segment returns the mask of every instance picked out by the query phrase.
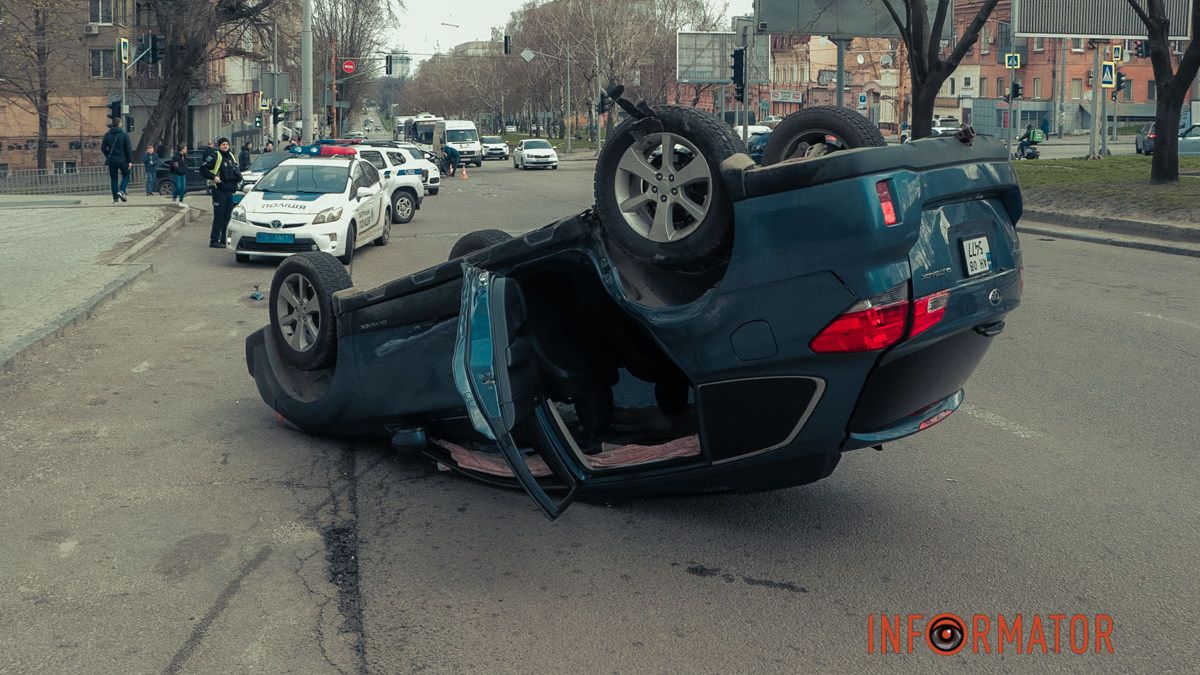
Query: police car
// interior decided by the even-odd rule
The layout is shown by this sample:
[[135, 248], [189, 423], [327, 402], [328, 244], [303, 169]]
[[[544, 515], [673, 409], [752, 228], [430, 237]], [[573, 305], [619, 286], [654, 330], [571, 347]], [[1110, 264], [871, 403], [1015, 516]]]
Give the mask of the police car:
[[336, 256], [345, 264], [350, 264], [355, 249], [367, 243], [383, 246], [389, 241], [392, 223], [392, 206], [384, 179], [373, 165], [350, 154], [342, 153], [294, 157], [283, 161], [252, 186], [243, 187], [244, 195], [239, 205], [234, 208], [227, 231], [226, 248], [233, 253], [239, 263], [249, 262], [251, 256], [284, 257], [299, 252], [320, 250]]
[[391, 175], [415, 175], [419, 177], [425, 193], [436, 196], [440, 188], [440, 173], [436, 165], [428, 160], [417, 146], [407, 143], [382, 141], [378, 142], [359, 143], [351, 146], [357, 152], [358, 156], [369, 161], [386, 176]]

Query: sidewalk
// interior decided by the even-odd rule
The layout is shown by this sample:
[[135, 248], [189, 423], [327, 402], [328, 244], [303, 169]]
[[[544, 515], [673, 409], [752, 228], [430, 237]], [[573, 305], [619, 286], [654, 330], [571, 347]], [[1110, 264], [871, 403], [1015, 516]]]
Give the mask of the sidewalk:
[[5, 282], [0, 295], [0, 368], [4, 368], [27, 350], [61, 333], [65, 328], [86, 317], [103, 302], [152, 268], [147, 264], [134, 262], [137, 256], [155, 242], [201, 213], [195, 210], [182, 211], [164, 198], [131, 195], [129, 203], [112, 204], [110, 196], [0, 196], [0, 207], [10, 215], [5, 226], [8, 243], [0, 252], [0, 276]]

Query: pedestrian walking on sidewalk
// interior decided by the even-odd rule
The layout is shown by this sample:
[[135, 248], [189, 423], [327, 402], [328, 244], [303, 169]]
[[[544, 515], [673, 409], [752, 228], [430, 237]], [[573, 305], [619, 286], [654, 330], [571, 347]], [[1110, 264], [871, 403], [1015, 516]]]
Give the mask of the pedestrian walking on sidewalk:
[[121, 127], [120, 117], [112, 119], [110, 128], [103, 138], [101, 145], [101, 152], [105, 157], [110, 176], [111, 190], [114, 204], [119, 201], [128, 202], [126, 192], [133, 160], [133, 151], [129, 137]]
[[239, 153], [238, 158], [238, 170], [244, 172], [248, 170], [251, 164], [251, 142], [246, 142]]
[[186, 144], [179, 147], [169, 164], [169, 171], [172, 177], [174, 184], [174, 191], [172, 197], [172, 201], [178, 203], [181, 208], [190, 208], [183, 202], [186, 191], [187, 155], [188, 148]]
[[146, 181], [146, 195], [152, 195], [156, 188], [158, 170], [163, 164], [162, 160], [156, 152], [156, 147], [151, 145], [146, 148], [142, 161], [145, 167]]
[[237, 191], [241, 178], [236, 159], [230, 151], [230, 141], [225, 138], [220, 138], [217, 143], [217, 151], [205, 158], [200, 171], [209, 183], [213, 201], [214, 213], [212, 228], [210, 234], [210, 248], [224, 248], [227, 228], [233, 208], [232, 195]]

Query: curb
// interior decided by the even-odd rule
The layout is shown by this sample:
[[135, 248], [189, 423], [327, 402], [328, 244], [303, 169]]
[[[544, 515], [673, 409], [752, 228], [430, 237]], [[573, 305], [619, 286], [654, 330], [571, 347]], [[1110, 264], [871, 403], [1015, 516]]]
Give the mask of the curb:
[[1200, 258], [1200, 244], [1193, 247], [1183, 244], [1175, 245], [1167, 241], [1135, 238], [1105, 236], [1101, 234], [1085, 234], [1080, 228], [1060, 227], [1040, 227], [1036, 225], [1018, 224], [1017, 231], [1021, 234], [1030, 234], [1141, 250]]
[[112, 265], [123, 265], [128, 263], [164, 238], [169, 234], [180, 228], [190, 220], [196, 220], [192, 215], [194, 208], [186, 211], [180, 211], [155, 228], [152, 232], [116, 257], [107, 264]]
[[1022, 217], [1049, 224], [1065, 227], [1164, 240], [1174, 242], [1200, 244], [1200, 226], [1190, 227], [1161, 223], [1089, 216], [1032, 209], [1026, 209]]
[[0, 371], [7, 371], [26, 352], [60, 337], [66, 329], [89, 318], [102, 304], [152, 269], [151, 265], [145, 264], [132, 267], [116, 279], [109, 283], [101, 290], [81, 303], [65, 311], [48, 324], [20, 338], [14, 347], [0, 353]]

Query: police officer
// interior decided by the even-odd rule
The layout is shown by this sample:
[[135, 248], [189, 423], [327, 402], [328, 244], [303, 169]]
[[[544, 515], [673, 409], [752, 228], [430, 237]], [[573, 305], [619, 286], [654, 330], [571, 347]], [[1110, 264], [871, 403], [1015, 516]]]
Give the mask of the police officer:
[[216, 151], [206, 157], [200, 169], [200, 173], [208, 182], [212, 196], [214, 212], [209, 244], [211, 248], [224, 248], [227, 228], [233, 208], [232, 198], [241, 181], [241, 173], [238, 168], [237, 158], [230, 152], [230, 141], [226, 138], [219, 138]]

